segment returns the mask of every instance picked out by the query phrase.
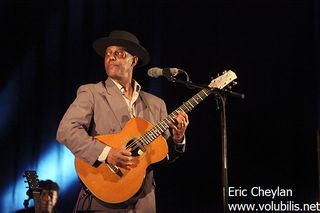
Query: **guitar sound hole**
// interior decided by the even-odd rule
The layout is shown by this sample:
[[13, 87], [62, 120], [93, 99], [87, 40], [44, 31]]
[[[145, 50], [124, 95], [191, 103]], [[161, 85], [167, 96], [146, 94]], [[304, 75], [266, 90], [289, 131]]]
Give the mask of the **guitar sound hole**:
[[132, 148], [131, 149], [132, 156], [140, 156], [144, 151], [145, 153], [146, 149], [142, 143], [138, 141], [131, 140], [127, 143], [126, 148], [128, 149]]

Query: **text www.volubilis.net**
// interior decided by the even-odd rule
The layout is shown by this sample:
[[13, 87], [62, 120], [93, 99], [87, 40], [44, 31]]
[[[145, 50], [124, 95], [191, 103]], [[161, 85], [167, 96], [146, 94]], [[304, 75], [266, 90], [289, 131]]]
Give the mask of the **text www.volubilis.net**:
[[276, 202], [272, 201], [268, 203], [229, 203], [228, 206], [228, 210], [231, 212], [242, 212], [240, 211], [246, 212], [250, 211], [261, 212], [289, 212], [287, 211], [294, 212], [316, 212], [320, 211], [320, 204], [319, 202], [310, 204], [300, 204], [293, 202], [295, 201], [290, 201], [282, 202], [284, 201]]

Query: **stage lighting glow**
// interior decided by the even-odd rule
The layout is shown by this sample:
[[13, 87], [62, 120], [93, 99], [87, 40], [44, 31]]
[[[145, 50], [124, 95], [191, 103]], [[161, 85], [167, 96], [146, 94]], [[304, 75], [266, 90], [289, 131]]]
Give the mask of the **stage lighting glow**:
[[64, 146], [60, 144], [54, 140], [48, 150], [51, 150], [46, 154], [42, 155], [39, 160], [39, 164], [38, 166], [37, 173], [40, 179], [50, 179], [58, 183], [60, 187], [62, 192], [67, 189], [72, 182], [76, 180], [76, 173], [74, 165], [74, 157], [70, 151]]
[[[74, 157], [72, 153], [64, 146], [53, 140], [50, 144], [46, 149], [48, 151], [40, 155], [37, 168], [33, 168], [30, 166], [24, 170], [36, 170], [40, 180], [50, 179], [58, 183], [61, 189], [61, 194], [65, 191], [67, 191], [69, 186], [75, 181], [77, 180], [77, 177], [74, 165]], [[28, 198], [26, 194], [27, 188], [28, 184], [24, 182], [26, 180], [21, 176], [16, 183], [11, 184], [4, 190], [2, 195], [1, 210], [2, 213], [12, 213], [20, 209], [24, 208], [23, 204], [24, 200]], [[34, 202], [29, 202], [30, 207]], [[19, 173], [24, 174], [23, 170]]]

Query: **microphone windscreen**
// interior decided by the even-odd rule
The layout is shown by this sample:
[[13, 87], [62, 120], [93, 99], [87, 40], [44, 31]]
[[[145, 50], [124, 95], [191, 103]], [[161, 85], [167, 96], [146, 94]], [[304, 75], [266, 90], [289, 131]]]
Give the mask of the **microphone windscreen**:
[[150, 68], [148, 71], [148, 76], [157, 78], [158, 77], [163, 75], [162, 69], [161, 69], [157, 67], [153, 67], [155, 68]]

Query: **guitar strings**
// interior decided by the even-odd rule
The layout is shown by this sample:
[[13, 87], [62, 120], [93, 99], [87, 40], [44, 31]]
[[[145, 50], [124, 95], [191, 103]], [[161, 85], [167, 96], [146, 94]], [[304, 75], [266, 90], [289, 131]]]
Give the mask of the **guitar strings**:
[[162, 120], [152, 128], [137, 139], [135, 140], [127, 146], [126, 147], [127, 149], [131, 149], [135, 150], [135, 149], [139, 148], [139, 144], [142, 143], [143, 145], [147, 145], [152, 141], [154, 140], [165, 131], [169, 128], [168, 122], [170, 121], [174, 123], [175, 121], [176, 120], [172, 117], [177, 115], [179, 111], [182, 111], [186, 113], [191, 111], [194, 107], [202, 101], [212, 93], [212, 90], [205, 88], [199, 92], [187, 101], [183, 103], [183, 104], [164, 119]]
[[143, 143], [144, 145], [148, 145], [150, 142], [154, 140], [159, 136], [165, 131], [169, 128], [168, 121], [169, 123], [169, 119], [172, 122], [174, 122], [173, 116], [178, 114], [178, 111], [189, 111], [187, 110], [187, 106], [185, 110], [182, 109], [182, 106], [180, 107], [169, 115], [164, 119], [162, 120], [156, 125], [137, 139], [127, 146], [126, 147], [127, 149], [131, 149], [136, 150], [134, 149], [139, 148], [139, 143]]

